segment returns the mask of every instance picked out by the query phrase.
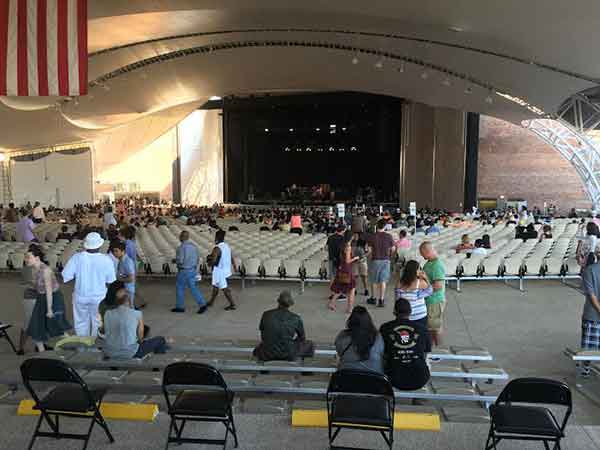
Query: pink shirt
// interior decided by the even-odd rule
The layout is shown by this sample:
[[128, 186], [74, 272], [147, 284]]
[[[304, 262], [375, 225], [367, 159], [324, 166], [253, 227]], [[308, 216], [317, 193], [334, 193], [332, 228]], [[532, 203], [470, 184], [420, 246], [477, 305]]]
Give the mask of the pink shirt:
[[411, 241], [407, 238], [404, 238], [397, 240], [395, 244], [397, 249], [410, 249], [411, 247]]
[[291, 218], [290, 227], [293, 228], [302, 228], [301, 216], [299, 215], [292, 215]]

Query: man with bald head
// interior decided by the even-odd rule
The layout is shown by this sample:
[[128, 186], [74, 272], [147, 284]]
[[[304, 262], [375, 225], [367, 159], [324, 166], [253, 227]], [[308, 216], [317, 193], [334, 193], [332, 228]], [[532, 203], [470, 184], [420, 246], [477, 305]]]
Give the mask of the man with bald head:
[[431, 242], [424, 240], [419, 249], [422, 257], [427, 260], [423, 268], [433, 289], [433, 294], [426, 298], [428, 326], [434, 346], [441, 345], [441, 336], [443, 329], [443, 316], [445, 305], [445, 268]]
[[181, 245], [177, 248], [175, 262], [177, 264], [178, 272], [176, 280], [176, 306], [170, 311], [180, 313], [185, 312], [185, 289], [189, 288], [199, 307], [198, 314], [203, 314], [207, 309], [206, 301], [196, 284], [199, 264], [199, 251], [197, 247], [189, 238], [189, 232], [183, 230], [180, 235], [180, 239]]

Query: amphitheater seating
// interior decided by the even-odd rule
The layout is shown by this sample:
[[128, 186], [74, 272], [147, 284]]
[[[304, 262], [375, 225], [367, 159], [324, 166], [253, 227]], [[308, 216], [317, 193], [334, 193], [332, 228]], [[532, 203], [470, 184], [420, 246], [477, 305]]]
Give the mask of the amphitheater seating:
[[[476, 280], [557, 278], [562, 279], [578, 277], [580, 268], [575, 259], [578, 225], [567, 219], [556, 219], [553, 224], [554, 239], [521, 241], [514, 238], [514, 226], [485, 226], [477, 222], [466, 222], [464, 226], [443, 228], [439, 234], [425, 236], [422, 232], [412, 236], [412, 248], [398, 255], [398, 261], [401, 265], [408, 259], [414, 258], [424, 263], [417, 250], [420, 243], [425, 240], [432, 241], [445, 265], [448, 281], [456, 281], [459, 288], [461, 281]], [[318, 282], [327, 280], [327, 254], [324, 250], [327, 237], [323, 234], [305, 234], [301, 236], [284, 232], [259, 233], [257, 224], [241, 224], [239, 232], [228, 233], [227, 240], [232, 249], [233, 263], [233, 277], [254, 279], [277, 280], [285, 279], [304, 282]], [[186, 226], [172, 220], [169, 226], [149, 226], [138, 230], [137, 238], [138, 256], [142, 263], [146, 274], [161, 275], [172, 275], [177, 271], [173, 261], [180, 231], [187, 230], [190, 234], [190, 239], [199, 247], [201, 258], [201, 270], [204, 275], [210, 274], [210, 268], [205, 263], [205, 256], [210, 253], [214, 245], [214, 231], [205, 226]], [[81, 241], [52, 240], [62, 224], [45, 223], [36, 228], [53, 267], [61, 269], [74, 253], [81, 250]], [[22, 257], [28, 247], [22, 243], [5, 241], [0, 243], [0, 270], [16, 270], [22, 266]], [[466, 231], [474, 241], [486, 234], [490, 235], [492, 247], [486, 255], [473, 255], [470, 259], [464, 254], [456, 254], [454, 248]], [[5, 238], [13, 238], [14, 224], [5, 224]], [[234, 223], [233, 219], [221, 220], [221, 226]], [[400, 230], [394, 229], [388, 232], [396, 239]], [[108, 243], [101, 250], [106, 251]]]

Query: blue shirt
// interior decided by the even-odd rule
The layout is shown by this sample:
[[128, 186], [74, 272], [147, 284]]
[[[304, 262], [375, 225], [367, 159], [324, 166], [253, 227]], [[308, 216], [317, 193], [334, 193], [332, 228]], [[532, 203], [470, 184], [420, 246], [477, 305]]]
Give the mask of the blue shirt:
[[137, 249], [136, 242], [133, 240], [125, 240], [125, 245], [126, 247], [125, 252], [128, 257], [135, 263], [133, 264], [137, 264]]
[[124, 285], [127, 290], [131, 292], [135, 292], [135, 282], [136, 270], [135, 265], [132, 259], [128, 256], [124, 255], [121, 260], [119, 260], [117, 267], [117, 275], [119, 280], [130, 275], [133, 275], [133, 282], [125, 282]]
[[199, 251], [196, 245], [190, 240], [186, 240], [177, 248], [176, 253], [176, 263], [179, 270], [197, 270], [199, 263]]

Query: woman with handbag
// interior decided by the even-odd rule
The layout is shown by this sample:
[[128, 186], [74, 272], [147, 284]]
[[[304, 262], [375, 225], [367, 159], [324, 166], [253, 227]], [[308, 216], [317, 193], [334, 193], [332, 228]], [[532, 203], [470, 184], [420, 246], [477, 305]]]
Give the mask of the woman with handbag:
[[66, 332], [72, 328], [71, 324], [66, 320], [64, 298], [62, 292], [60, 291], [58, 282], [53, 272], [44, 262], [44, 254], [39, 245], [31, 244], [25, 256], [25, 263], [34, 269], [34, 284], [37, 291], [37, 298], [28, 327], [27, 332], [34, 342], [38, 351], [43, 352], [46, 348], [45, 344], [51, 338], [66, 335]]
[[328, 306], [330, 310], [335, 311], [337, 299], [341, 294], [345, 294], [348, 299], [347, 304], [346, 313], [351, 313], [354, 304], [356, 283], [353, 275], [352, 264], [360, 258], [358, 257], [352, 257], [351, 238], [350, 239], [346, 239], [341, 250], [340, 261], [335, 277], [330, 288], [333, 294], [329, 301]]

